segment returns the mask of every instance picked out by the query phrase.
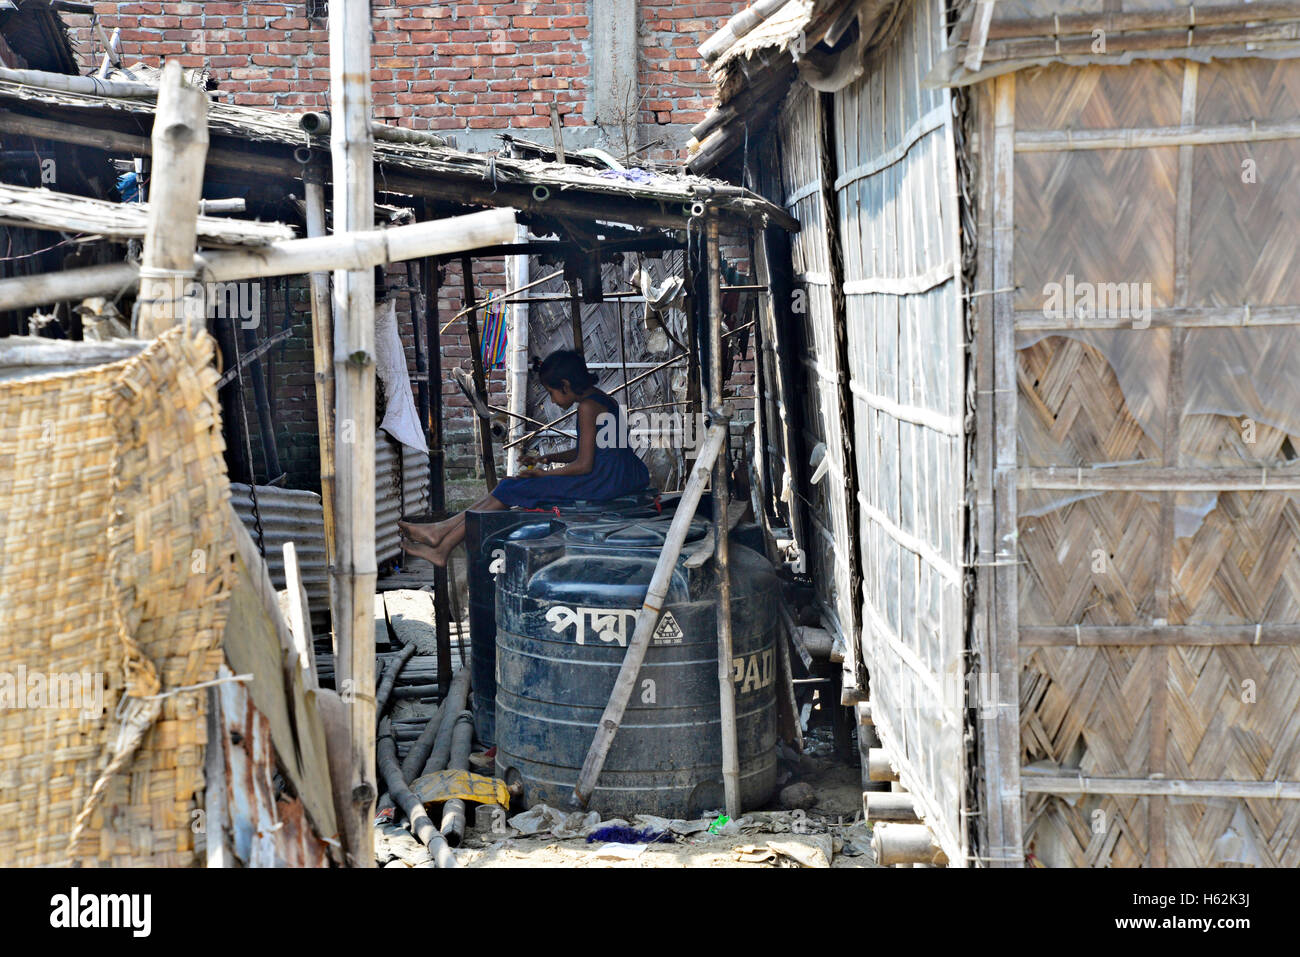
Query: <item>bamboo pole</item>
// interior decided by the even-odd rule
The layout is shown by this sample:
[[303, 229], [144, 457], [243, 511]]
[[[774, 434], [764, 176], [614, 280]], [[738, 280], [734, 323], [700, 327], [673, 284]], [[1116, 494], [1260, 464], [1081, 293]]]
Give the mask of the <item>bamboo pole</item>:
[[887, 792], [863, 791], [864, 816], [869, 821], [916, 823], [920, 821], [912, 796], [904, 792]]
[[898, 772], [893, 767], [884, 749], [874, 748], [869, 750], [868, 757], [868, 780], [880, 782], [895, 782], [899, 780]]
[[[515, 300], [510, 306], [510, 322], [508, 332], [508, 362], [510, 382], [508, 401], [508, 413], [512, 416], [509, 438], [513, 440], [522, 436], [526, 418], [529, 363], [528, 359], [530, 306]], [[514, 257], [508, 272], [513, 290], [508, 289], [507, 296], [530, 285], [530, 258], [527, 254]], [[519, 453], [517, 445], [506, 449], [507, 455], [506, 468], [507, 474], [516, 474], [519, 466]], [[519, 243], [527, 243], [527, 227], [519, 226]]]
[[930, 830], [924, 824], [882, 823], [873, 829], [872, 846], [878, 866], [920, 863], [946, 867], [947, 859]]
[[[375, 362], [374, 277], [370, 262], [336, 270], [333, 287], [336, 447], [337, 452], [336, 503], [337, 565], [335, 569], [337, 605], [333, 616], [337, 645], [336, 674], [348, 711], [352, 761], [350, 779], [354, 818], [359, 821], [359, 845], [348, 849], [353, 867], [374, 867], [373, 830], [369, 825], [377, 790], [375, 780], [374, 656], [373, 599], [377, 574], [375, 551]], [[372, 231], [374, 210], [373, 147], [370, 130], [370, 0], [335, 0], [330, 11], [330, 99], [333, 117], [341, 118], [331, 133], [335, 231]]]
[[1188, 798], [1201, 798], [1300, 799], [1300, 781], [1238, 781], [1091, 777], [1080, 774], [1062, 774], [1025, 770], [1021, 776], [1021, 788], [1025, 793], [1157, 796], [1172, 796]]
[[1161, 127], [1085, 130], [1022, 130], [1015, 134], [1015, 151], [1019, 153], [1088, 150], [1134, 149], [1213, 145], [1235, 143], [1280, 141], [1300, 138], [1300, 121], [1285, 120], [1262, 123], [1205, 125], [1188, 124], [1170, 127]]
[[996, 730], [998, 767], [988, 769], [990, 790], [1000, 804], [1000, 842], [989, 851], [997, 866], [1023, 866], [1023, 811], [1020, 790], [1020, 762], [1018, 610], [1017, 455], [1017, 355], [1015, 347], [1014, 312], [1015, 75], [998, 77], [993, 83], [993, 138], [991, 164], [994, 187], [992, 210], [993, 284], [992, 322], [994, 447], [993, 454], [994, 551], [992, 661], [991, 675], [997, 678]]
[[[422, 803], [403, 779], [396, 758], [396, 748], [389, 718], [384, 718], [380, 726], [377, 747], [378, 769], [398, 805], [406, 814], [411, 822], [411, 833], [430, 850], [438, 868], [455, 868], [459, 866], [449, 846], [428, 815]], [[368, 826], [367, 832], [373, 845], [373, 830]], [[369, 866], [373, 866], [373, 850], [372, 859]]]
[[[430, 487], [430, 508], [436, 520], [442, 520], [445, 512], [445, 452], [443, 444], [442, 358], [438, 323], [440, 286], [439, 270], [433, 260], [425, 258], [421, 270], [426, 305], [426, 360], [429, 378], [429, 403], [426, 429], [429, 449]], [[450, 607], [447, 568], [434, 566], [434, 596], [438, 683], [445, 694], [453, 681], [450, 648]]]
[[179, 322], [204, 328], [204, 306], [201, 300], [188, 295], [194, 268], [198, 210], [208, 143], [206, 93], [185, 85], [180, 63], [170, 59], [163, 70], [152, 136], [153, 162], [148, 215], [140, 272], [139, 327], [141, 338], [153, 338]]
[[[201, 273], [205, 281], [218, 282], [344, 269], [366, 271], [377, 265], [473, 249], [515, 234], [516, 225], [513, 209], [497, 209], [382, 230], [361, 230], [328, 236], [280, 241], [253, 248], [192, 255], [192, 271]], [[0, 280], [0, 309], [12, 309], [98, 295], [111, 296], [130, 286], [140, 276], [140, 269], [131, 262]]]
[[709, 37], [699, 48], [699, 54], [706, 64], [711, 64], [739, 39], [745, 36], [784, 6], [787, 0], [758, 0], [752, 5], [742, 10], [730, 18], [721, 30]]
[[717, 605], [718, 673], [722, 743], [722, 767], [727, 815], [735, 819], [740, 815], [739, 765], [735, 713], [735, 688], [732, 678], [733, 648], [731, 614], [731, 583], [728, 528], [726, 523], [730, 501], [729, 476], [729, 450], [730, 418], [725, 408], [723, 396], [721, 262], [718, 218], [709, 216], [706, 227], [707, 265], [709, 288], [710, 392], [711, 417], [728, 433], [714, 468], [713, 493], [715, 554], [719, 577], [719, 593]]
[[1179, 466], [1132, 467], [1089, 466], [1076, 468], [1062, 467], [1025, 468], [1018, 471], [1017, 487], [1024, 489], [1053, 490], [1188, 491], [1279, 491], [1300, 489], [1300, 470], [1286, 466], [1275, 468], [1208, 468]]
[[[395, 127], [373, 119], [369, 127], [374, 140], [393, 143], [422, 145], [443, 148], [447, 147], [446, 139], [431, 132]], [[299, 117], [299, 127], [310, 135], [327, 136], [331, 131], [330, 113], [306, 112]]]
[[[1247, 5], [1240, 3], [1206, 6], [1200, 4], [1155, 10], [1115, 11], [1000, 20], [992, 24], [988, 31], [988, 39], [1038, 38], [1092, 33], [1099, 28], [1109, 34], [1129, 30], [1168, 28], [1188, 29], [1221, 24], [1282, 19], [1300, 19], [1300, 3], [1292, 2], [1258, 2]], [[959, 42], [966, 42], [972, 29], [969, 24], [961, 29]]]
[[[324, 536], [331, 611], [339, 606], [335, 591], [337, 584], [333, 571], [337, 563], [337, 545], [335, 527], [335, 483], [336, 465], [334, 419], [335, 393], [333, 373], [333, 325], [329, 273], [323, 270], [310, 273], [310, 288], [313, 358]], [[325, 176], [323, 168], [314, 164], [306, 169], [303, 176], [306, 213], [306, 230], [309, 238], [326, 236]]]
[[568, 282], [569, 292], [571, 335], [573, 342], [573, 349], [585, 358], [585, 354], [581, 308], [581, 302], [579, 297], [577, 281], [575, 277]]
[[1300, 646], [1300, 624], [1260, 622], [1255, 624], [1117, 625], [1022, 626], [1018, 629], [1020, 644], [1030, 647], [1175, 646]]
[[[487, 382], [482, 361], [481, 344], [477, 320], [477, 303], [473, 283], [472, 258], [466, 255], [461, 257], [463, 289], [466, 311], [466, 325], [472, 364], [475, 390], [485, 403], [488, 397]], [[487, 489], [489, 493], [497, 485], [497, 480], [490, 423], [477, 416], [476, 422], [481, 460]]]
[[1002, 41], [986, 45], [984, 60], [986, 65], [1024, 59], [1070, 56], [1085, 57], [1099, 64], [1127, 53], [1152, 50], [1167, 51], [1172, 55], [1184, 50], [1238, 45], [1257, 44], [1256, 49], [1268, 49], [1263, 45], [1269, 42], [1293, 42], [1300, 33], [1300, 26], [1293, 21], [1245, 23], [1198, 27], [1189, 39], [1189, 31], [1184, 28], [1107, 34], [1105, 53], [1097, 54], [1092, 50], [1096, 40], [1092, 35], [1065, 37], [1042, 37]]
[[629, 701], [654, 630], [657, 625], [671, 578], [696, 509], [712, 467], [727, 437], [728, 430], [725, 425], [715, 424], [710, 426], [696, 462], [673, 517], [651, 579], [613, 689], [586, 757], [570, 802], [575, 807], [585, 807], [590, 799]]
[[[161, 100], [167, 70], [164, 66], [164, 82], [158, 89], [147, 83], [138, 81], [108, 80], [92, 76], [76, 76], [39, 70], [0, 68], [0, 81], [57, 91], [95, 96], [151, 99], [157, 95]], [[176, 62], [176, 72], [182, 76], [180, 64]]]

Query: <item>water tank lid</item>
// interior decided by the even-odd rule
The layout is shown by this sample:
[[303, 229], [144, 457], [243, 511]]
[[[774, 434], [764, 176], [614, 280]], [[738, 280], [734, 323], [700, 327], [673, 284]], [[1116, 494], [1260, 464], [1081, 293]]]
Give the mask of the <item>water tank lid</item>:
[[[578, 543], [619, 547], [661, 548], [666, 539], [671, 520], [650, 521], [617, 521], [597, 523], [567, 528], [565, 535], [567, 539]], [[693, 521], [688, 529], [685, 542], [694, 542], [703, 538], [708, 532], [707, 524], [700, 521]]]
[[549, 520], [538, 521], [520, 526], [510, 531], [505, 537], [508, 541], [530, 540], [548, 537], [556, 531], [556, 524]]
[[540, 507], [546, 511], [558, 510], [561, 515], [566, 512], [579, 512], [584, 513], [618, 511], [643, 506], [652, 505], [660, 493], [658, 489], [648, 488], [643, 490], [610, 499], [592, 500], [582, 499], [545, 504]]

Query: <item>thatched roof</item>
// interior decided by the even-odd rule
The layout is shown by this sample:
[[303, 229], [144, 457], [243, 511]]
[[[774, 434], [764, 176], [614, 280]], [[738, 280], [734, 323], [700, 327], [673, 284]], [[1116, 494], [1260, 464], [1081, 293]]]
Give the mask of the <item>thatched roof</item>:
[[871, 49], [888, 40], [909, 5], [908, 0], [789, 0], [722, 50], [712, 64], [711, 74], [715, 87], [715, 108], [692, 131], [693, 149], [688, 168], [696, 174], [710, 170], [767, 123], [796, 78], [822, 91], [838, 90], [860, 75]]
[[[799, 228], [782, 209], [745, 190], [701, 177], [636, 169], [618, 170], [463, 152], [443, 146], [375, 141], [376, 183], [380, 189], [475, 206], [507, 206], [541, 215], [679, 228], [686, 226], [699, 202], [735, 219], [766, 218], [787, 228]], [[118, 153], [146, 154], [156, 100], [149, 94], [127, 96], [73, 91], [0, 80], [0, 132], [18, 132], [104, 147]], [[308, 146], [315, 160], [329, 160], [328, 138], [308, 135], [299, 126], [299, 114], [214, 102], [209, 105], [210, 163], [240, 166], [258, 173], [296, 181], [303, 169], [294, 152]]]

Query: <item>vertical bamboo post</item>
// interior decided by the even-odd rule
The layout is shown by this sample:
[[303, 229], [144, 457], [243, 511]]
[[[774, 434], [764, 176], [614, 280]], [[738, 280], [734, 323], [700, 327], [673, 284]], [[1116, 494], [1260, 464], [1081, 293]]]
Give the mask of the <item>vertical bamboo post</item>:
[[1000, 806], [1001, 844], [990, 849], [994, 866], [1023, 867], [1022, 798], [1020, 784], [1018, 577], [1016, 415], [1018, 399], [1014, 323], [1015, 74], [993, 80], [994, 138], [992, 164], [994, 187], [992, 210], [993, 272], [992, 321], [994, 448], [993, 476], [994, 514], [994, 661], [991, 677], [995, 682], [999, 767], [987, 771], [997, 781], [996, 793]]
[[[348, 713], [351, 752], [351, 790], [358, 845], [347, 849], [354, 867], [374, 867], [372, 816], [375, 796], [375, 759], [373, 598], [376, 578], [374, 499], [375, 428], [374, 281], [373, 269], [336, 270], [333, 286], [336, 456], [337, 607], [334, 616], [337, 646], [336, 673]], [[356, 232], [374, 229], [373, 141], [370, 126], [370, 0], [339, 0], [330, 6], [330, 88], [335, 232]]]
[[198, 210], [208, 146], [207, 99], [205, 92], [185, 85], [180, 63], [172, 59], [164, 66], [151, 140], [153, 158], [147, 223], [140, 274], [139, 336], [151, 339], [179, 322], [204, 324], [203, 299], [186, 296], [194, 271]]
[[[477, 302], [473, 287], [472, 256], [466, 255], [461, 257], [466, 315], [466, 323], [471, 355], [475, 388], [482, 400], [486, 402], [488, 397], [487, 383], [482, 360], [480, 336], [477, 321]], [[488, 421], [476, 415], [475, 419], [486, 485], [489, 492], [496, 486], [497, 482], [490, 425]]]
[[739, 775], [732, 668], [731, 587], [727, 517], [729, 506], [729, 467], [730, 423], [723, 401], [721, 267], [718, 218], [710, 215], [706, 224], [707, 266], [709, 288], [710, 388], [710, 416], [726, 430], [726, 436], [714, 468], [713, 491], [715, 550], [719, 576], [719, 590], [717, 611], [718, 669], [722, 741], [722, 766], [727, 815], [735, 819], [740, 815]]
[[581, 309], [581, 301], [579, 296], [576, 273], [573, 278], [568, 280], [568, 285], [570, 297], [570, 309], [571, 331], [573, 342], [573, 349], [585, 358]]
[[[429, 393], [428, 416], [426, 420], [426, 437], [430, 452], [430, 509], [435, 519], [440, 520], [445, 517], [445, 454], [443, 446], [442, 403], [442, 384], [439, 311], [440, 280], [438, 266], [434, 260], [426, 258], [421, 265], [422, 286], [425, 294], [426, 324], [426, 340]], [[450, 607], [447, 568], [434, 566], [434, 600], [438, 686], [446, 697], [452, 680], [450, 645]], [[425, 203], [426, 215], [430, 206]]]
[[[508, 332], [508, 345], [510, 385], [508, 407], [511, 414], [510, 441], [521, 438], [525, 432], [523, 415], [527, 412], [529, 325], [529, 305], [525, 302], [515, 302], [510, 305], [510, 322]], [[506, 292], [529, 285], [530, 260], [527, 253], [514, 257], [506, 273], [510, 280]], [[506, 474], [514, 474], [518, 471], [519, 446], [511, 445], [507, 450]], [[518, 230], [518, 242], [525, 243], [528, 237], [527, 227], [521, 225]]]
[[[322, 509], [331, 611], [338, 608], [334, 570], [337, 564], [337, 547], [335, 529], [335, 448], [334, 419], [335, 391], [333, 373], [333, 325], [331, 307], [329, 273], [313, 271], [310, 275], [310, 286], [314, 375], [318, 431]], [[324, 171], [320, 166], [312, 165], [304, 171], [304, 186], [307, 237], [311, 238], [326, 235], [326, 209]]]

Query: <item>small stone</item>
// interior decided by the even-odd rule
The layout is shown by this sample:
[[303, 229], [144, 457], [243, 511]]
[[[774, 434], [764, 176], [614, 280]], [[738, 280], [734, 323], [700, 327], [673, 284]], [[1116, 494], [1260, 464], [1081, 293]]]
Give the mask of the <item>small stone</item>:
[[781, 790], [779, 797], [781, 806], [788, 809], [813, 807], [817, 800], [816, 794], [812, 786], [805, 782], [799, 782], [787, 786]]

